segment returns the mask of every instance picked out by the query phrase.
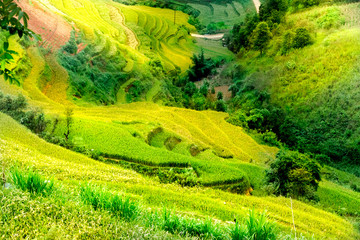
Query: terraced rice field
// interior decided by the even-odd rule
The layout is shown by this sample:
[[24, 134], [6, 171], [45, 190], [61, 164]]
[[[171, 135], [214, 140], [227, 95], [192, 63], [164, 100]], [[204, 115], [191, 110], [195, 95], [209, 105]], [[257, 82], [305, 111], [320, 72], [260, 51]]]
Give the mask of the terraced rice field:
[[[55, 64], [50, 59], [44, 59], [36, 48], [31, 48], [27, 51], [33, 66], [28, 78], [23, 82], [23, 91], [2, 81], [0, 87], [11, 93], [19, 91], [29, 98], [32, 105], [42, 107], [49, 115], [62, 115], [66, 105], [72, 105], [75, 114], [74, 133], [69, 137], [75, 142], [80, 142], [85, 147], [99, 151], [103, 155], [111, 158], [122, 159], [146, 165], [157, 166], [171, 166], [178, 167], [191, 166], [197, 169], [200, 175], [199, 180], [204, 184], [210, 185], [241, 181], [246, 174], [241, 169], [241, 162], [256, 162], [262, 165], [274, 157], [278, 149], [259, 145], [240, 128], [232, 126], [225, 121], [227, 114], [208, 111], [200, 112], [176, 108], [162, 107], [152, 103], [137, 103], [107, 107], [77, 107], [66, 101], [66, 83], [59, 79], [67, 76], [62, 68]], [[157, 135], [152, 132], [157, 128], [179, 139], [181, 144], [178, 148], [175, 144], [172, 149], [151, 146], [149, 138]], [[46, 64], [45, 60], [49, 63], [50, 69], [54, 70], [52, 77], [42, 91], [38, 88]], [[118, 94], [118, 98], [124, 98], [125, 89], [134, 79], [124, 84]], [[205, 161], [196, 155], [210, 149], [209, 158]], [[161, 85], [154, 85], [154, 91], [150, 90], [147, 97], [152, 99]], [[61, 122], [57, 130], [58, 135], [63, 136], [64, 122]], [[215, 158], [219, 156], [232, 159], [226, 160], [222, 158]], [[166, 138], [161, 144], [163, 147], [166, 143]], [[219, 164], [219, 159], [224, 162]], [[222, 171], [218, 171], [221, 167]]]
[[245, 0], [241, 1], [234, 1], [230, 3], [221, 5], [212, 3], [187, 3], [192, 7], [200, 11], [199, 19], [204, 25], [208, 25], [212, 22], [224, 22], [226, 25], [231, 26], [236, 23], [238, 23], [244, 20], [247, 13], [255, 11], [255, 8], [251, 1]]
[[177, 12], [176, 23], [174, 25], [174, 15], [173, 11], [164, 9], [158, 9], [141, 6], [127, 6], [111, 1], [87, 0], [83, 1], [71, 0], [62, 0], [60, 1], [50, 0], [45, 2], [41, 1], [44, 5], [49, 6], [48, 9], [61, 15], [69, 21], [77, 29], [83, 32], [87, 38], [97, 44], [97, 51], [110, 56], [120, 53], [126, 58], [127, 64], [123, 71], [130, 72], [133, 70], [135, 64], [142, 64], [146, 62], [151, 58], [157, 58], [162, 60], [167, 70], [173, 70], [176, 66], [184, 70], [191, 64], [192, 49], [193, 44], [188, 32], [180, 27], [182, 24], [192, 31], [195, 28], [187, 23], [188, 16], [181, 12]]
[[[127, 194], [140, 201], [150, 208], [156, 209], [160, 206], [176, 207], [177, 211], [187, 215], [202, 217], [206, 215], [223, 222], [233, 220], [236, 215], [239, 219], [245, 217], [249, 209], [253, 209], [257, 211], [267, 210], [270, 218], [276, 221], [282, 230], [290, 232], [292, 216], [288, 198], [279, 198], [236, 195], [218, 190], [198, 188], [183, 188], [179, 186], [169, 184], [165, 185], [144, 177], [132, 171], [123, 169], [117, 166], [98, 162], [54, 145], [48, 144], [5, 115], [0, 114], [0, 161], [4, 161], [8, 164], [17, 163], [23, 165], [32, 165], [46, 176], [51, 176], [65, 184], [72, 186], [75, 182], [79, 183], [90, 180], [107, 187], [114, 191]], [[310, 206], [301, 202], [293, 201], [294, 214], [296, 221], [297, 232], [309, 237], [313, 234], [324, 239], [340, 239], [355, 238], [353, 226], [348, 222], [338, 216]]]

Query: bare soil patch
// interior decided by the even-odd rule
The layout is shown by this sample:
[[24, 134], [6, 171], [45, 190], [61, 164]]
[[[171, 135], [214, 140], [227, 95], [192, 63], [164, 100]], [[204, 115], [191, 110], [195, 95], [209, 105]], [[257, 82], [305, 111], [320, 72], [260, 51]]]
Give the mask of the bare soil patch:
[[19, 1], [18, 3], [21, 8], [25, 12], [29, 15], [29, 28], [42, 37], [42, 45], [47, 48], [58, 49], [67, 42], [70, 38], [70, 33], [72, 29], [71, 25], [59, 15], [54, 13], [47, 9], [42, 5], [37, 2], [38, 1], [33, 0], [31, 5], [28, 1]]

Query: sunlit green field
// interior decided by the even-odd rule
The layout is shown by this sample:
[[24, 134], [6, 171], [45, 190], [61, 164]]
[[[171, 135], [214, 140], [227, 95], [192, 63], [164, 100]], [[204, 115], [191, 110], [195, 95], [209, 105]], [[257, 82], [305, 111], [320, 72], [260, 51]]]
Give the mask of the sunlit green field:
[[[81, 155], [47, 143], [37, 137], [2, 113], [0, 119], [1, 162], [7, 165], [17, 163], [23, 166], [34, 166], [46, 176], [53, 177], [67, 186], [72, 186], [84, 181], [92, 181], [107, 187], [115, 191], [129, 194], [149, 207], [156, 208], [162, 205], [173, 207], [178, 211], [200, 217], [206, 215], [224, 221], [232, 220], [234, 216], [245, 216], [249, 208], [261, 211], [266, 209], [271, 219], [276, 221], [283, 230], [290, 231], [291, 217], [291, 210], [289, 206], [289, 199], [281, 197], [276, 198], [267, 197], [244, 196], [223, 192], [224, 191], [199, 188], [185, 188], [175, 185], [163, 185], [154, 180], [146, 178], [132, 171], [123, 169], [114, 165], [110, 165], [89, 159]], [[352, 225], [336, 215], [323, 211], [300, 202], [294, 200], [293, 205], [298, 232], [308, 235], [314, 234], [319, 237], [332, 239], [334, 238], [343, 239], [355, 237]]]

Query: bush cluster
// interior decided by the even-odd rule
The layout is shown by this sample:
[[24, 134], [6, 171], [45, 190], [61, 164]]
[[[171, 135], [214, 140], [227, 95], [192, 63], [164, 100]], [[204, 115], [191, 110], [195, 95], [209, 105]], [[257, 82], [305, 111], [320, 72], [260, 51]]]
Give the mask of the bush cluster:
[[58, 54], [60, 62], [65, 69], [69, 72], [71, 89], [74, 99], [82, 98], [82, 99], [104, 105], [113, 104], [116, 102], [116, 95], [119, 89], [121, 83], [125, 82], [128, 76], [122, 70], [125, 65], [125, 60], [122, 56], [122, 54], [116, 54], [112, 57], [108, 57], [100, 52], [95, 51], [95, 46], [89, 43], [82, 51], [78, 52], [78, 44], [82, 42], [81, 38], [75, 36], [74, 30], [68, 43], [62, 47]]
[[282, 150], [277, 154], [275, 162], [271, 163], [270, 168], [266, 173], [266, 180], [268, 184], [272, 184], [274, 187], [274, 193], [278, 195], [289, 196], [296, 198], [305, 198], [311, 200], [317, 200], [315, 193], [318, 187], [319, 183], [321, 179], [320, 172], [320, 166], [318, 163], [307, 156], [298, 152], [286, 151], [287, 150]]
[[38, 109], [32, 110], [34, 109], [29, 109], [28, 105], [24, 96], [20, 95], [18, 97], [14, 97], [9, 95], [5, 95], [0, 92], [0, 111], [10, 116], [20, 123], [28, 128], [33, 132], [41, 136], [44, 134], [47, 127], [50, 122], [45, 117], [44, 113]]

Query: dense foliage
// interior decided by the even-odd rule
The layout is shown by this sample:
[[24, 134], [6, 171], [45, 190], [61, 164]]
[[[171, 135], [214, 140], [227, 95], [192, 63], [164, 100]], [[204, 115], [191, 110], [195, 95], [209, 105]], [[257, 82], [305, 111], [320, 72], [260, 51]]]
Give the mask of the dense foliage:
[[305, 155], [297, 152], [285, 151], [283, 150], [278, 153], [275, 161], [271, 164], [269, 169], [266, 174], [266, 178], [268, 183], [274, 185], [274, 193], [278, 195], [289, 196], [297, 198], [306, 198], [314, 200], [315, 198], [314, 192], [318, 189], [319, 183], [321, 179], [320, 172], [320, 165], [315, 161], [311, 159]]
[[78, 44], [75, 35], [73, 31], [70, 40], [62, 49], [59, 53], [59, 59], [64, 68], [65, 68], [69, 71], [72, 95], [76, 98], [83, 98], [88, 101], [92, 101], [101, 104], [114, 104], [116, 101], [116, 95], [120, 85], [123, 82], [127, 79], [127, 75], [122, 70], [124, 66], [125, 60], [119, 53], [111, 57], [104, 56], [101, 52], [95, 52], [95, 45], [87, 45], [82, 51], [78, 52]]
[[24, 96], [20, 95], [16, 98], [8, 95], [4, 95], [1, 91], [0, 93], [0, 111], [10, 116], [16, 120], [30, 129], [30, 130], [39, 135], [43, 135], [49, 123], [49, 121], [45, 118], [45, 114], [41, 111], [37, 109], [28, 109], [28, 105]]
[[[33, 31], [28, 28], [28, 24], [29, 16], [12, 0], [2, 0], [0, 3], [0, 17], [1, 15], [0, 23], [0, 27], [11, 35], [17, 34], [21, 39], [24, 36], [28, 37], [35, 36]], [[13, 62], [14, 58], [13, 55], [18, 54], [14, 51], [9, 49], [9, 43], [8, 38], [6, 38], [0, 51], [0, 75], [4, 75], [5, 80], [9, 80], [10, 83], [16, 82], [19, 86], [20, 84], [17, 78], [15, 72], [8, 68], [8, 65]]]

